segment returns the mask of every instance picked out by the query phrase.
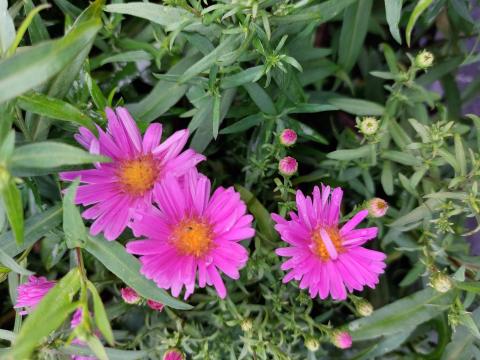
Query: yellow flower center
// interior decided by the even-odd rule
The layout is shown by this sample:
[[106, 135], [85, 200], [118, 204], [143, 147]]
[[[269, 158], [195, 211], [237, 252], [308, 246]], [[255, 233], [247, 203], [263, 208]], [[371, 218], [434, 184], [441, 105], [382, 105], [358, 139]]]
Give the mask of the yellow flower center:
[[153, 188], [153, 186], [158, 175], [158, 169], [152, 156], [145, 156], [132, 160], [126, 160], [120, 165], [119, 172], [119, 180], [126, 192], [132, 195], [139, 196], [143, 195], [147, 191]]
[[198, 257], [205, 255], [212, 247], [212, 240], [213, 234], [210, 226], [201, 220], [193, 218], [189, 218], [182, 221], [173, 229], [172, 239], [173, 243], [179, 252], [184, 255], [192, 255]]
[[[323, 239], [321, 235], [319, 229], [313, 231], [311, 237], [313, 244], [312, 251], [324, 261], [330, 260], [331, 255], [327, 249], [325, 243], [329, 239]], [[337, 253], [343, 252], [342, 240], [339, 232], [337, 228], [323, 228], [328, 235]]]

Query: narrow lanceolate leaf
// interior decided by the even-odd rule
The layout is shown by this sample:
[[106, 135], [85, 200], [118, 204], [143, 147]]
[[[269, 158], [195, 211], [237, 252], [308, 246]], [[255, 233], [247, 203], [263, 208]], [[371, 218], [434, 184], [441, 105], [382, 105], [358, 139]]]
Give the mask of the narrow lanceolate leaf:
[[189, 309], [192, 307], [170, 296], [163, 290], [157, 287], [155, 283], [145, 278], [140, 272], [140, 264], [137, 258], [126, 252], [125, 248], [119, 243], [114, 241], [110, 242], [100, 237], [88, 237], [85, 249], [95, 257], [109, 270], [122, 280], [129, 286], [136, 290], [143, 297], [157, 301], [167, 306], [178, 309]]
[[402, 41], [399, 29], [399, 24], [400, 20], [403, 0], [385, 0], [385, 5], [386, 17], [390, 32], [394, 39], [401, 45]]
[[0, 193], [11, 228], [13, 231], [17, 245], [21, 245], [24, 241], [24, 219], [22, 201], [20, 192], [17, 187], [13, 178], [9, 178], [7, 182], [3, 186]]
[[107, 342], [112, 346], [114, 342], [114, 338], [112, 330], [102, 301], [94, 284], [88, 281], [87, 286], [92, 296], [94, 309], [94, 316], [95, 322], [98, 328]]
[[33, 113], [53, 119], [70, 122], [80, 126], [84, 126], [95, 132], [95, 124], [92, 119], [74, 106], [66, 102], [59, 99], [53, 98], [43, 94], [34, 92], [19, 97], [17, 101], [18, 106], [24, 110]]
[[363, 158], [369, 155], [370, 153], [370, 146], [366, 145], [365, 145], [355, 149], [343, 149], [334, 151], [328, 154], [327, 155], [328, 158], [336, 160], [347, 161]]
[[339, 54], [338, 63], [343, 66], [344, 71], [349, 71], [354, 66], [362, 48], [368, 27], [372, 5], [372, 0], [359, 0], [348, 7], [344, 12], [343, 23], [340, 36], [339, 49]]
[[83, 247], [87, 239], [87, 233], [81, 216], [79, 210], [76, 206], [74, 201], [76, 192], [80, 181], [77, 178], [69, 187], [63, 200], [63, 227], [66, 243], [68, 248]]
[[62, 166], [85, 164], [95, 162], [103, 162], [108, 161], [108, 158], [101, 156], [91, 154], [79, 148], [58, 142], [46, 141], [26, 145], [16, 148], [11, 160], [11, 169], [24, 168], [54, 168]]
[[380, 116], [383, 114], [384, 108], [382, 105], [369, 101], [359, 99], [355, 99], [344, 97], [333, 97], [335, 98], [328, 99], [328, 103], [338, 108], [339, 109], [352, 114], [361, 116], [366, 115]]
[[439, 293], [432, 289], [428, 288], [396, 301], [377, 310], [370, 316], [353, 321], [348, 326], [354, 341], [373, 339], [385, 336], [390, 336], [409, 328], [414, 328], [423, 323], [437, 316], [447, 309], [454, 299], [453, 293]]
[[61, 223], [62, 217], [62, 207], [57, 205], [41, 213], [35, 215], [29, 218], [25, 222], [25, 232], [23, 244], [19, 245], [15, 244], [13, 232], [10, 231], [0, 236], [0, 248], [11, 257], [16, 256], [28, 247], [33, 245], [37, 241]]
[[7, 254], [0, 248], [0, 264], [1, 264], [5, 266], [14, 272], [23, 275], [31, 275], [34, 273], [19, 265], [16, 261]]
[[74, 268], [57, 283], [47, 294], [38, 305], [32, 313], [28, 316], [14, 342], [12, 349], [6, 356], [7, 359], [30, 359], [35, 347], [39, 345], [50, 333], [58, 328], [67, 318], [69, 314], [75, 310], [75, 304], [72, 304], [72, 299], [80, 288], [81, 280], [81, 276], [78, 268]]
[[223, 78], [220, 86], [224, 89], [240, 86], [247, 83], [252, 83], [258, 81], [262, 77], [264, 70], [264, 66], [257, 66], [244, 70], [236, 74]]
[[406, 29], [406, 41], [408, 46], [410, 47], [411, 39], [411, 34], [416, 23], [418, 19], [421, 15], [429, 6], [432, 2], [434, 0], [419, 0], [410, 16]]
[[39, 44], [19, 52], [15, 55], [7, 59], [0, 62], [0, 104], [42, 84], [56, 74], [72, 61], [89, 44], [95, 36], [101, 25], [100, 19], [95, 19], [84, 23], [68, 34], [64, 38]]

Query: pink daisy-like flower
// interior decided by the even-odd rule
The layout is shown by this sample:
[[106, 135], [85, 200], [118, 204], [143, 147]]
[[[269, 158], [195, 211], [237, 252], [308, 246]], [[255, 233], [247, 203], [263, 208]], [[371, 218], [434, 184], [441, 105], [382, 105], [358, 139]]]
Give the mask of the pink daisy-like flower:
[[360, 229], [354, 229], [368, 214], [368, 210], [362, 210], [340, 228], [339, 223], [340, 208], [343, 192], [340, 188], [336, 188], [331, 191], [330, 187], [322, 185], [322, 190], [315, 186], [313, 193], [313, 200], [310, 196], [305, 197], [301, 191], [297, 191], [296, 200], [298, 215], [294, 211], [290, 213], [291, 220], [288, 221], [276, 214], [271, 215], [276, 224], [275, 229], [280, 233], [282, 239], [291, 246], [275, 250], [278, 255], [291, 258], [282, 264], [282, 270], [290, 270], [283, 279], [284, 284], [293, 279], [300, 281], [300, 289], [308, 289], [312, 299], [318, 295], [323, 299], [331, 295], [334, 300], [345, 300], [347, 296], [346, 287], [350, 293], [354, 290], [362, 290], [365, 285], [374, 288], [379, 280], [379, 274], [383, 273], [386, 266], [384, 262], [386, 256], [381, 252], [367, 249], [361, 246], [366, 242], [376, 237], [379, 230], [375, 227]]
[[184, 360], [185, 358], [182, 352], [179, 350], [175, 348], [168, 350], [164, 355], [162, 360]]
[[76, 203], [86, 206], [93, 205], [81, 214], [86, 219], [95, 219], [90, 229], [92, 236], [102, 232], [107, 240], [114, 240], [122, 233], [131, 219], [133, 211], [140, 207], [151, 204], [153, 190], [164, 178], [168, 174], [179, 177], [205, 158], [191, 149], [181, 152], [188, 139], [188, 130], [179, 130], [160, 144], [162, 125], [157, 123], [149, 125], [143, 139], [135, 122], [126, 109], [119, 106], [115, 112], [107, 107], [106, 112], [108, 120], [107, 133], [98, 127], [98, 139], [87, 129], [82, 127], [75, 137], [78, 142], [92, 153], [103, 155], [112, 158], [112, 163], [96, 163], [94, 169], [64, 172], [60, 174], [61, 180], [72, 181], [78, 177], [86, 185], [79, 186], [76, 196]]
[[132, 304], [137, 304], [141, 299], [141, 298], [135, 290], [129, 287], [124, 288], [120, 289], [121, 296], [125, 303]]
[[45, 277], [37, 277], [33, 275], [29, 277], [27, 282], [18, 286], [17, 293], [17, 302], [14, 306], [14, 308], [22, 308], [26, 309], [19, 312], [21, 315], [25, 315], [33, 311], [38, 304], [48, 292], [51, 288], [55, 286], [56, 282], [47, 280]]
[[237, 242], [253, 237], [255, 232], [251, 225], [253, 217], [247, 214], [245, 205], [233, 188], [219, 188], [210, 196], [211, 185], [208, 178], [192, 170], [184, 177], [182, 186], [175, 177], [169, 177], [154, 190], [154, 196], [159, 208], [145, 209], [133, 222], [132, 226], [135, 236], [145, 236], [146, 240], [134, 241], [127, 244], [127, 251], [133, 254], [141, 255], [140, 260], [142, 264], [141, 271], [147, 278], [154, 280], [160, 288], [170, 289], [174, 297], [178, 296], [185, 285], [185, 299], [194, 292], [197, 271], [199, 286], [213, 285], [221, 298], [226, 296], [227, 291], [219, 273], [219, 269], [232, 279], [239, 279], [239, 269], [244, 266], [248, 258], [247, 250]]
[[147, 306], [153, 310], [155, 310], [159, 312], [162, 312], [164, 308], [164, 304], [161, 303], [150, 299], [148, 300], [147, 301]]
[[284, 129], [281, 133], [279, 139], [280, 137], [280, 143], [285, 146], [288, 147], [293, 146], [296, 142], [297, 138], [297, 134], [294, 130], [290, 129]]

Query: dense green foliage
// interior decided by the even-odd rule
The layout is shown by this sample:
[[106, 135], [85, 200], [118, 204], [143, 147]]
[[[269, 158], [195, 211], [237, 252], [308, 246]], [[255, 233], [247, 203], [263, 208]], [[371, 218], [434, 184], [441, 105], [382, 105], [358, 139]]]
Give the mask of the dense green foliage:
[[[479, 329], [480, 259], [471, 245], [480, 229], [480, 117], [468, 113], [468, 106], [480, 102], [479, 54], [475, 46], [479, 40], [478, 2], [462, 0], [375, 1], [371, 0], [227, 0], [223, 1], [171, 0], [158, 3], [53, 0], [0, 2], [0, 272], [0, 357], [10, 359], [68, 359], [71, 354], [94, 354], [101, 359], [161, 359], [166, 349], [177, 346], [192, 359], [258, 359], [383, 358], [465, 359], [480, 358]], [[190, 146], [209, 158], [199, 168], [219, 185], [235, 185], [255, 219], [256, 237], [246, 244], [251, 256], [238, 281], [227, 280], [228, 296], [222, 301], [212, 289], [199, 290], [186, 302], [173, 298], [139, 273], [139, 261], [122, 246], [133, 236], [128, 230], [116, 243], [88, 235], [89, 223], [81, 218], [79, 208], [73, 205], [76, 183], [68, 187], [58, 179], [58, 171], [109, 160], [83, 151], [72, 138], [78, 127], [106, 126], [105, 107], [126, 106], [143, 131], [151, 122], [162, 122], [166, 134], [188, 126], [191, 134]], [[369, 225], [379, 227], [379, 237], [368, 246], [387, 253], [387, 269], [376, 289], [365, 291], [343, 302], [310, 298], [295, 282], [281, 284], [280, 260], [273, 250], [283, 246], [270, 218], [270, 211], [284, 215], [295, 207], [294, 190], [308, 191], [321, 182], [345, 189], [343, 217], [376, 196], [387, 200], [390, 206], [386, 217], [369, 219]], [[18, 285], [32, 272], [60, 281], [32, 314], [22, 318], [13, 308]], [[164, 312], [124, 303], [118, 290], [129, 285], [143, 297], [166, 304]], [[333, 347], [327, 334], [329, 328], [349, 329], [353, 339], [353, 347], [345, 351]], [[298, 173], [290, 178], [279, 175], [278, 161], [288, 154], [299, 162]], [[77, 307], [90, 308], [91, 317], [72, 334], [68, 319]], [[297, 131], [298, 143], [289, 149], [281, 145], [278, 136], [285, 127]], [[369, 301], [376, 310], [370, 316], [360, 317], [361, 298]], [[367, 116], [374, 117], [379, 127], [370, 133], [361, 125]], [[462, 71], [477, 65], [467, 85], [461, 82]], [[85, 340], [89, 348], [69, 345], [76, 335]], [[440, 280], [452, 289], [438, 292]]]

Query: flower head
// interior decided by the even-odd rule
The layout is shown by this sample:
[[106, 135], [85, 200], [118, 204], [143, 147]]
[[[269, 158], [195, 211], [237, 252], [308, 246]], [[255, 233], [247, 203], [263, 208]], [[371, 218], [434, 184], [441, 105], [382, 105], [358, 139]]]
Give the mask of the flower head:
[[448, 292], [452, 287], [452, 282], [449, 276], [445, 274], [442, 272], [438, 271], [431, 276], [430, 282], [430, 286], [432, 287], [439, 292], [444, 293]]
[[147, 301], [147, 306], [150, 308], [159, 312], [162, 312], [164, 308], [164, 304], [161, 303], [150, 299], [148, 300]]
[[357, 126], [360, 131], [363, 135], [370, 136], [374, 135], [378, 130], [379, 126], [379, 123], [377, 119], [373, 117], [364, 117], [360, 120], [357, 120]]
[[418, 68], [422, 69], [426, 69], [432, 66], [433, 64], [434, 59], [434, 55], [430, 52], [426, 50], [424, 50], [417, 54], [415, 58], [415, 64]]
[[331, 340], [333, 344], [337, 347], [341, 349], [345, 349], [350, 348], [352, 344], [352, 340], [351, 336], [348, 331], [338, 330], [334, 330], [331, 336]]
[[291, 246], [275, 250], [278, 255], [291, 258], [282, 264], [282, 270], [289, 270], [283, 280], [284, 284], [293, 279], [300, 281], [300, 289], [308, 288], [311, 298], [318, 296], [323, 300], [330, 295], [336, 300], [345, 300], [347, 296], [346, 288], [349, 292], [362, 290], [365, 285], [374, 288], [379, 280], [379, 274], [383, 273], [385, 266], [385, 254], [362, 247], [364, 243], [376, 237], [378, 229], [374, 227], [361, 229], [354, 229], [368, 214], [367, 210], [360, 211], [350, 220], [342, 226], [338, 224], [343, 193], [340, 187], [331, 190], [329, 186], [322, 185], [322, 190], [315, 186], [312, 197], [305, 197], [301, 191], [297, 191], [296, 198], [298, 214], [291, 212], [289, 221], [276, 214], [271, 215], [276, 224], [275, 229], [280, 233], [282, 240]]
[[37, 277], [33, 275], [29, 277], [27, 282], [19, 286], [17, 290], [17, 302], [14, 306], [14, 308], [24, 308], [25, 310], [19, 312], [22, 316], [33, 311], [38, 304], [53, 286], [55, 286], [56, 282], [47, 280], [45, 277]]
[[253, 328], [253, 323], [251, 319], [249, 318], [245, 318], [240, 322], [240, 326], [243, 332], [250, 332]]
[[239, 269], [244, 266], [248, 258], [247, 250], [237, 242], [252, 237], [255, 232], [251, 225], [253, 217], [246, 214], [246, 206], [234, 188], [219, 188], [210, 196], [210, 182], [208, 178], [192, 170], [185, 177], [182, 184], [174, 177], [169, 177], [155, 189], [154, 196], [159, 209], [154, 208], [142, 210], [131, 226], [136, 236], [145, 236], [146, 240], [134, 241], [127, 244], [127, 251], [140, 256], [142, 274], [156, 282], [160, 288], [170, 289], [174, 297], [178, 296], [185, 285], [185, 299], [194, 292], [197, 273], [199, 286], [213, 285], [222, 299], [226, 296], [226, 289], [218, 270], [235, 279], [239, 278]]
[[184, 360], [185, 358], [183, 353], [179, 350], [175, 348], [171, 348], [173, 349], [169, 349], [164, 355], [162, 360]]
[[383, 217], [387, 212], [389, 207], [387, 202], [384, 200], [380, 198], [372, 198], [368, 203], [367, 208], [370, 216], [377, 218]]
[[278, 167], [279, 171], [283, 176], [287, 176], [287, 177], [291, 176], [297, 172], [298, 168], [298, 164], [295, 158], [288, 156], [280, 160], [279, 163]]
[[121, 296], [125, 303], [132, 304], [137, 304], [141, 299], [141, 298], [134, 289], [130, 288], [131, 287], [128, 287], [120, 289]]
[[284, 129], [281, 133], [279, 138], [281, 144], [287, 147], [293, 146], [296, 142], [297, 138], [297, 134], [294, 130], [290, 129]]
[[361, 299], [354, 305], [356, 305], [356, 309], [359, 315], [365, 317], [369, 316], [371, 315], [373, 311], [373, 307], [370, 302], [367, 301], [363, 299]]
[[319, 348], [320, 345], [317, 339], [313, 337], [309, 337], [305, 339], [304, 344], [307, 349], [312, 352], [316, 352]]
[[132, 212], [140, 207], [151, 205], [153, 189], [164, 180], [166, 175], [181, 176], [205, 158], [190, 149], [182, 152], [188, 138], [188, 130], [178, 131], [161, 143], [162, 126], [158, 123], [152, 124], [147, 128], [143, 139], [135, 122], [126, 109], [119, 107], [115, 112], [111, 109], [107, 108], [108, 127], [106, 133], [98, 127], [98, 139], [88, 129], [81, 127], [75, 139], [92, 153], [104, 155], [113, 159], [110, 163], [96, 163], [94, 169], [64, 172], [59, 175], [63, 180], [72, 181], [78, 177], [84, 185], [78, 187], [76, 198], [76, 204], [91, 205], [82, 215], [85, 219], [95, 219], [90, 230], [93, 236], [103, 232], [107, 240], [115, 240], [127, 226], [132, 216]]

